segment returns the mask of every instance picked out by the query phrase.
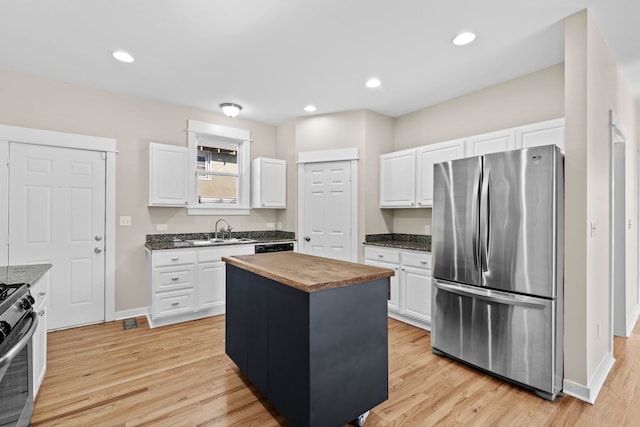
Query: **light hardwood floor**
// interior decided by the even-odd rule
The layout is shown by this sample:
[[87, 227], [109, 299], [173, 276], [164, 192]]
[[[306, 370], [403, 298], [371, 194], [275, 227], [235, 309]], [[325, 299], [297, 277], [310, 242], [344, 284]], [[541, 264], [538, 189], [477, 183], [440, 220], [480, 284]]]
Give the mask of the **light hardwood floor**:
[[[288, 425], [244, 378], [224, 352], [224, 315], [150, 330], [145, 319], [139, 317], [137, 329], [123, 330], [121, 321], [49, 333], [48, 370], [36, 402], [32, 421], [34, 426], [133, 426], [142, 425], [165, 426], [284, 426]], [[615, 338], [615, 364], [594, 406], [562, 394], [555, 402], [545, 401], [531, 393], [449, 360], [430, 353], [430, 333], [389, 318], [389, 400], [372, 410], [364, 426], [430, 426], [434, 425], [573, 426], [640, 426], [640, 328], [636, 327], [630, 340]]]

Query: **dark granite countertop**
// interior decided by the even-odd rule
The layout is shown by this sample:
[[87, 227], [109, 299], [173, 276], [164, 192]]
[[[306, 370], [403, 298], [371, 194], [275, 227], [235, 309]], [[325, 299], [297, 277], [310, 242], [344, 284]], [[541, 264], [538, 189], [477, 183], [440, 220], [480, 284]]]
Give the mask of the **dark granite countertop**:
[[233, 245], [256, 244], [279, 242], [288, 242], [295, 241], [295, 233], [291, 232], [270, 230], [272, 231], [245, 231], [231, 232], [231, 238], [243, 238], [255, 240], [251, 242], [239, 242], [231, 244], [227, 243], [223, 244], [217, 243], [193, 245], [185, 240], [209, 240], [215, 237], [213, 232], [209, 233], [162, 234], [147, 235], [146, 240], [145, 247], [151, 250], [181, 249], [188, 248], [216, 247]]
[[23, 283], [27, 283], [30, 287], [39, 280], [52, 266], [51, 264], [35, 264], [33, 265], [20, 265], [0, 267], [0, 283], [10, 284]]
[[371, 234], [365, 236], [365, 245], [385, 247], [400, 249], [404, 249], [431, 252], [431, 236], [427, 235], [402, 234], [394, 233], [388, 233], [386, 234]]

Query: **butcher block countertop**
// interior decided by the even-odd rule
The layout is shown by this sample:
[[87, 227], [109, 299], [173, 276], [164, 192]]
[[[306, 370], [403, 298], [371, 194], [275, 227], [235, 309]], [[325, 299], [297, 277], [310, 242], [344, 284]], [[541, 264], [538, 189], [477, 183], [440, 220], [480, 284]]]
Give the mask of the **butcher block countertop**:
[[394, 276], [394, 270], [354, 263], [286, 251], [280, 252], [223, 257], [223, 261], [240, 268], [287, 285], [305, 292], [312, 292], [351, 285]]

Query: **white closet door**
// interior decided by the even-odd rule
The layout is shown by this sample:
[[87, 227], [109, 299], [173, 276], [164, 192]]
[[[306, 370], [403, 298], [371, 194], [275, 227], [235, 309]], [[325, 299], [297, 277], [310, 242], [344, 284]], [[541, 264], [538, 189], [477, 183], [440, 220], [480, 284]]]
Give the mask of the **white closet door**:
[[351, 165], [349, 161], [336, 162], [312, 163], [304, 165], [304, 211], [305, 219], [303, 244], [300, 252], [318, 256], [342, 260], [351, 261]]
[[58, 329], [104, 321], [105, 273], [104, 239], [105, 227], [105, 158], [101, 152], [26, 144], [11, 143], [9, 149], [10, 166], [9, 205], [9, 256], [11, 264], [52, 263], [49, 306], [49, 329]]

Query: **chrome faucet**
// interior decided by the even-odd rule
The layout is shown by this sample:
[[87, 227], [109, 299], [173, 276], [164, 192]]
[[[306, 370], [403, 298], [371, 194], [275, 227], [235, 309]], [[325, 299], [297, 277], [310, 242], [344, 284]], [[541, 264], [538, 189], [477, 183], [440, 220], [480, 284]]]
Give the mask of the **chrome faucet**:
[[215, 229], [215, 239], [218, 239], [218, 224], [222, 221], [226, 222], [227, 228], [228, 229], [221, 229], [222, 233], [222, 239], [224, 239], [224, 233], [227, 232], [228, 234], [228, 238], [231, 238], [231, 232], [232, 228], [228, 222], [224, 219], [221, 219], [217, 220], [214, 227]]

